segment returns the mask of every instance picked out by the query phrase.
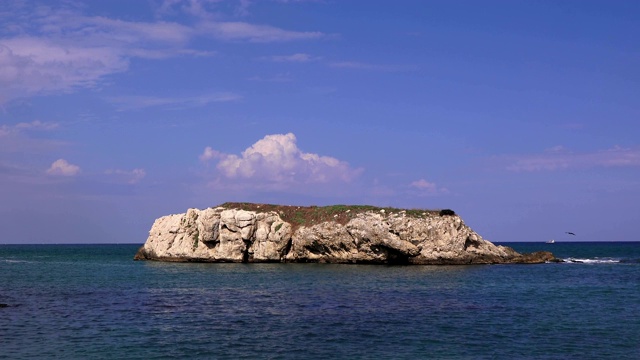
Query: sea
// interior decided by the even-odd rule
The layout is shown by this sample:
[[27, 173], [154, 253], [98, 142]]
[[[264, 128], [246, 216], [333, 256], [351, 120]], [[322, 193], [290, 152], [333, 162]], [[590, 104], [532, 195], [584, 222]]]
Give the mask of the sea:
[[556, 359], [640, 359], [640, 242], [562, 242], [553, 244], [537, 243], [506, 243], [521, 253], [547, 249], [566, 262], [531, 265], [410, 266], [311, 264], [170, 263], [132, 260], [139, 244], [86, 245], [0, 245], [0, 359]]

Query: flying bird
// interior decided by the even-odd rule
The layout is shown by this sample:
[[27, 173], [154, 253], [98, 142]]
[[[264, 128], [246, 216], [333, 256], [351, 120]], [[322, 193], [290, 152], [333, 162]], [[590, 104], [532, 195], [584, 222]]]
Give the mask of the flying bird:
[[567, 234], [575, 236], [576, 234], [572, 232], [564, 232]]

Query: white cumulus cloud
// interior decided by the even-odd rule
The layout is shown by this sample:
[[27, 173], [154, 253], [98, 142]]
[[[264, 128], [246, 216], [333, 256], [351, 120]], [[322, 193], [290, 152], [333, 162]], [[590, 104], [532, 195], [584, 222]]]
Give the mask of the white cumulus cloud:
[[208, 146], [200, 156], [200, 160], [207, 161], [214, 159], [218, 160], [216, 167], [225, 178], [252, 180], [281, 184], [294, 184], [344, 182], [349, 182], [361, 173], [361, 169], [353, 169], [345, 162], [335, 158], [301, 151], [296, 144], [297, 138], [293, 133], [268, 135], [248, 148], [239, 155], [221, 153]]
[[214, 150], [210, 147], [206, 147], [203, 152], [199, 157], [200, 161], [206, 162], [219, 157], [221, 156], [221, 153], [215, 150]]
[[54, 162], [46, 172], [50, 175], [63, 176], [74, 176], [80, 173], [80, 167], [69, 163], [63, 159], [59, 159]]

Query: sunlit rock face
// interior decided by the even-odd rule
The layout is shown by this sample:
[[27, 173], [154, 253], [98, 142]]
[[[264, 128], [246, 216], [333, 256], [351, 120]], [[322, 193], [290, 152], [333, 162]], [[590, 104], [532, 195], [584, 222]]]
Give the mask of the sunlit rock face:
[[297, 218], [295, 223], [283, 220], [283, 211], [253, 211], [220, 206], [203, 210], [190, 209], [185, 213], [161, 217], [154, 222], [147, 239], [134, 258], [138, 260], [149, 260], [191, 262], [301, 262], [389, 264], [469, 264], [522, 263], [540, 263], [554, 260], [553, 254], [546, 252], [522, 255], [507, 247], [495, 245], [484, 239], [465, 224], [459, 216], [449, 213], [421, 213], [402, 211], [390, 212], [372, 210], [356, 213], [334, 214], [336, 220], [340, 215], [341, 221], [319, 221], [306, 223]]

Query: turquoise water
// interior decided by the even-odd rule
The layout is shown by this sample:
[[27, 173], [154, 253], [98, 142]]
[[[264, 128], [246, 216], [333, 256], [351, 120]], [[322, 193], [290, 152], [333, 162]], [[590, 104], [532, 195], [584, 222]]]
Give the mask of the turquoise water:
[[139, 245], [0, 245], [0, 303], [10, 305], [0, 309], [0, 358], [151, 359], [190, 358], [235, 359], [417, 359], [640, 359], [640, 242], [626, 243], [510, 243], [518, 251], [549, 250], [569, 262], [559, 264], [447, 266], [395, 266], [303, 264], [206, 264], [139, 262], [131, 261]]

